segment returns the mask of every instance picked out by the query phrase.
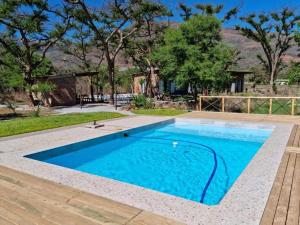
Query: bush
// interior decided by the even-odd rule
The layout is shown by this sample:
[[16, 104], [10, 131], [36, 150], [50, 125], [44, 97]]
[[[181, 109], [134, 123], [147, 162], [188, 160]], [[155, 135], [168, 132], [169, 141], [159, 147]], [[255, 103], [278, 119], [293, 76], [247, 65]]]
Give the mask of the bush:
[[133, 103], [134, 107], [139, 108], [143, 108], [148, 109], [153, 108], [154, 104], [153, 103], [153, 99], [145, 97], [144, 95], [135, 95], [137, 96], [133, 96], [132, 105]]
[[41, 109], [39, 105], [31, 112], [31, 116], [34, 117], [40, 117]]

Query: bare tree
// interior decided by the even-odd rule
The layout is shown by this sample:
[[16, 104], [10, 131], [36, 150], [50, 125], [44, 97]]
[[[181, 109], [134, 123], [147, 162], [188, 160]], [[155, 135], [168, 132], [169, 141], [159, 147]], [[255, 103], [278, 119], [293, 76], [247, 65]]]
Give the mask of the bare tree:
[[[90, 72], [95, 72], [99, 70], [104, 58], [104, 52], [98, 49], [96, 51], [94, 50], [96, 46], [93, 40], [93, 37], [90, 28], [81, 23], [79, 24], [77, 23], [72, 26], [71, 35], [63, 39], [60, 46], [66, 54], [75, 57], [75, 63], [79, 67], [81, 71]], [[94, 100], [94, 80], [92, 74], [90, 77], [90, 93], [93, 102]]]
[[257, 56], [261, 63], [265, 69], [268, 75], [268, 79], [271, 86], [271, 92], [274, 93], [275, 81], [279, 72], [282, 68], [283, 64], [282, 59], [283, 57], [290, 48], [292, 46], [292, 42], [294, 38], [294, 29], [298, 21], [300, 20], [300, 16], [295, 15], [295, 13], [289, 9], [285, 8], [280, 13], [260, 14], [259, 15], [253, 14], [245, 17], [241, 17], [241, 19], [246, 25], [244, 26], [240, 25], [235, 28], [244, 36], [260, 44], [263, 50], [264, 55], [258, 54]]
[[140, 0], [115, 0], [107, 1], [107, 4], [101, 5], [101, 1], [99, 1], [99, 8], [91, 8], [82, 0], [65, 0], [76, 6], [73, 12], [76, 19], [90, 28], [94, 34], [94, 38], [101, 46], [104, 52], [109, 78], [110, 87], [111, 103], [114, 104], [115, 82], [115, 65], [116, 57], [124, 47], [124, 42], [139, 29], [140, 25], [143, 24], [143, 17], [145, 13], [149, 13], [152, 9], [150, 1]]

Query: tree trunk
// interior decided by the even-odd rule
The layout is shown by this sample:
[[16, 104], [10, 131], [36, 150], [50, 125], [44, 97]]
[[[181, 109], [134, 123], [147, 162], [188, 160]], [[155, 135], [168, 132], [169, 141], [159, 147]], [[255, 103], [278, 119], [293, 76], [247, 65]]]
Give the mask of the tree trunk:
[[151, 94], [152, 90], [151, 92], [152, 87], [151, 78], [151, 72], [149, 71], [145, 80], [146, 84], [144, 95], [148, 97], [152, 97], [152, 92]]
[[29, 87], [30, 88], [26, 90], [27, 96], [29, 101], [29, 105], [33, 107], [36, 105], [35, 102], [32, 91], [30, 90], [34, 83], [34, 80], [33, 82], [31, 71], [28, 71], [24, 72], [24, 80]]
[[90, 93], [92, 102], [95, 102], [94, 94], [94, 90], [92, 76], [90, 78]]
[[153, 97], [156, 95], [157, 95], [157, 89], [156, 91], [157, 85], [157, 80], [155, 72], [155, 67], [151, 65], [150, 67], [149, 78], [149, 84], [147, 85], [148, 87], [148, 96]]
[[193, 90], [194, 104], [194, 109], [196, 109], [198, 101], [198, 92], [197, 87], [198, 86], [194, 85]]
[[276, 71], [276, 68], [273, 67], [271, 71], [270, 78], [270, 92], [273, 96], [275, 93], [275, 84], [274, 80]]
[[115, 74], [114, 61], [113, 63], [111, 59], [109, 59], [108, 62], [108, 76], [110, 87], [110, 104], [114, 105], [115, 103], [114, 95], [115, 93], [115, 87], [114, 78]]

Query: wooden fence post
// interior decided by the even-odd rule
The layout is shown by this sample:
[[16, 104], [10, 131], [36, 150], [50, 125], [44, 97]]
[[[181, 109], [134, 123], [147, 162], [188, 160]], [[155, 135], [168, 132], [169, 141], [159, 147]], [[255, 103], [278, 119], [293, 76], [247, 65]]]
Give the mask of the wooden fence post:
[[295, 115], [295, 98], [292, 98], [292, 104], [291, 108], [292, 106], [291, 111], [291, 115]]
[[249, 96], [247, 104], [247, 110], [248, 114], [251, 113], [251, 99]]
[[202, 109], [202, 96], [198, 96], [200, 97], [199, 100], [199, 110], [201, 113]]
[[222, 97], [222, 112], [226, 111], [225, 110], [225, 97]]
[[271, 96], [269, 104], [269, 113], [271, 116], [272, 112], [272, 105], [273, 101], [271, 100], [273, 100]]

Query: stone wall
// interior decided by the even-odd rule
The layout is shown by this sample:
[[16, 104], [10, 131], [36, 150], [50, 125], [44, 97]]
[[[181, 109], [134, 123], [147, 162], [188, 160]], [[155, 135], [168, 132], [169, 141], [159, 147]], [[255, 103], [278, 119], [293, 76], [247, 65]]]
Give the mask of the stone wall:
[[[278, 85], [276, 86], [277, 90], [277, 95], [280, 96], [300, 96], [300, 86], [296, 85]], [[245, 92], [248, 93], [252, 93], [256, 95], [267, 96], [271, 96], [270, 87], [270, 85], [259, 85], [253, 86], [253, 84], [247, 84], [246, 82], [245, 87]]]
[[154, 108], [172, 108], [182, 110], [189, 110], [187, 109], [192, 108], [192, 105], [187, 104], [186, 102], [180, 101], [173, 102], [171, 101], [155, 101], [154, 104]]

